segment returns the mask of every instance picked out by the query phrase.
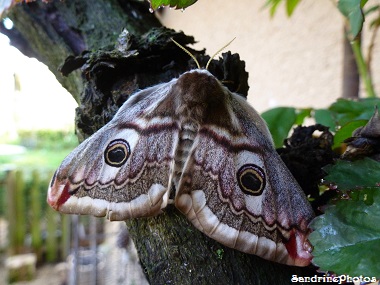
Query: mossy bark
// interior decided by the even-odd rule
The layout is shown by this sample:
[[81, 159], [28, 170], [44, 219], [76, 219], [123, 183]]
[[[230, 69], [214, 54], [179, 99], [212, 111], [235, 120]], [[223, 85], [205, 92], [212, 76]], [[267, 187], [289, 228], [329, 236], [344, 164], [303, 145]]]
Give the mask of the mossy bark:
[[[14, 7], [7, 15], [15, 23], [15, 30], [6, 32], [18, 48], [26, 54], [36, 57], [48, 66], [67, 90], [80, 102], [88, 101], [95, 111], [79, 108], [77, 115], [82, 118], [77, 125], [83, 139], [104, 124], [127, 97], [123, 95], [124, 91], [131, 92], [170, 78], [184, 71], [186, 67], [177, 56], [188, 57], [177, 47], [161, 50], [161, 45], [153, 46], [159, 51], [155, 54], [145, 55], [139, 51], [139, 58], [132, 51], [130, 60], [122, 57], [118, 60], [117, 52], [113, 51], [96, 54], [98, 50], [112, 47], [123, 28], [138, 37], [152, 28], [159, 26], [158, 22], [141, 3], [136, 1], [96, 0], [72, 0], [68, 1], [56, 1], [46, 4], [39, 1]], [[315, 275], [315, 268], [296, 268], [267, 261], [253, 255], [249, 255], [224, 247], [197, 230], [170, 204], [161, 216], [127, 221], [131, 236], [136, 245], [144, 271], [150, 284], [292, 284], [291, 279], [292, 275], [305, 276]], [[236, 56], [227, 54], [221, 64], [210, 64], [214, 74], [220, 74], [222, 81], [230, 76], [247, 77], [238, 64], [236, 70], [228, 62], [235, 61]], [[72, 73], [66, 78], [57, 69], [69, 55], [74, 55], [71, 61], [65, 63], [64, 71], [68, 64], [74, 64], [67, 73]], [[161, 34], [145, 39], [147, 43], [161, 42]], [[176, 40], [185, 44], [190, 42], [189, 38], [177, 34]], [[140, 42], [136, 48], [140, 50], [152, 50], [152, 45], [146, 47]], [[81, 67], [85, 63], [91, 63], [83, 73], [74, 70]], [[96, 51], [91, 54], [82, 54], [86, 50]], [[170, 45], [166, 38], [162, 45]], [[193, 51], [201, 56], [202, 52]], [[222, 69], [230, 72], [223, 74]], [[129, 71], [135, 69], [135, 75]], [[239, 82], [236, 86], [245, 86]], [[177, 48], [177, 53], [170, 49]], [[234, 92], [237, 87], [231, 86]], [[120, 74], [124, 76], [121, 81]]]
[[134, 239], [143, 269], [150, 284], [218, 284], [223, 285], [240, 284], [244, 285], [249, 284], [292, 284], [291, 279], [293, 275], [304, 276], [313, 276], [316, 272], [311, 268], [302, 268], [283, 265], [268, 261], [254, 255], [245, 254], [233, 249], [228, 248], [209, 238], [199, 231], [173, 206], [168, 206], [164, 213], [156, 217], [143, 219], [136, 219], [127, 222], [131, 235]]

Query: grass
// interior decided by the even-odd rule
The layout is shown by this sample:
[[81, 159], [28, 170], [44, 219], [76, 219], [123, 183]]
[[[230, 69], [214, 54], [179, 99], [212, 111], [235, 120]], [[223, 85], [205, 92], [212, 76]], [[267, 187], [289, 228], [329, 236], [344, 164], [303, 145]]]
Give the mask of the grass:
[[23, 153], [15, 155], [4, 155], [0, 156], [0, 165], [4, 168], [14, 168], [26, 170], [34, 169], [45, 170], [52, 170], [58, 167], [61, 162], [78, 144], [77, 139], [74, 132], [53, 131], [39, 131], [35, 132], [25, 131], [19, 133], [19, 138], [14, 141], [10, 141], [5, 143], [21, 145], [25, 147], [26, 151]]
[[35, 169], [48, 170], [57, 168], [62, 161], [65, 157], [73, 148], [68, 149], [62, 149], [58, 151], [49, 149], [27, 149], [25, 153], [11, 156], [0, 156], [0, 165], [10, 165], [13, 167], [23, 169]]

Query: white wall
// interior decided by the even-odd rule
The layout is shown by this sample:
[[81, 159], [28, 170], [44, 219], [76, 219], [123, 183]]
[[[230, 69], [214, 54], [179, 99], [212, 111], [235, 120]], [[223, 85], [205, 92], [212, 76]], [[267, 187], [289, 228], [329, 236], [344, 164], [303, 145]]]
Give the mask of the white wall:
[[[343, 18], [331, 0], [321, 0], [315, 1], [303, 0], [290, 18], [287, 17], [284, 6], [279, 7], [274, 17], [270, 17], [269, 9], [264, 8], [265, 0], [258, 1], [248, 0], [231, 1], [227, 0], [199, 0], [196, 4], [183, 11], [167, 9], [160, 18], [165, 26], [178, 30], [183, 30], [186, 34], [194, 36], [198, 43], [195, 47], [199, 49], [206, 47], [208, 54], [212, 54], [235, 36], [236, 39], [227, 49], [240, 54], [241, 58], [246, 61], [246, 68], [249, 72], [249, 100], [256, 109], [263, 111], [274, 106], [321, 107], [326, 107], [341, 96], [342, 88], [343, 30]], [[379, 45], [378, 41], [376, 64], [374, 70], [378, 74], [380, 70]], [[380, 75], [376, 76], [378, 83], [380, 79]], [[376, 89], [380, 95], [380, 88]]]
[[[72, 97], [59, 83], [46, 66], [34, 59], [26, 57], [8, 43], [8, 38], [0, 33], [0, 139], [2, 136], [13, 138], [17, 136], [17, 130], [58, 129], [73, 129], [76, 103]], [[15, 75], [19, 80], [20, 86], [20, 90], [15, 90]]]

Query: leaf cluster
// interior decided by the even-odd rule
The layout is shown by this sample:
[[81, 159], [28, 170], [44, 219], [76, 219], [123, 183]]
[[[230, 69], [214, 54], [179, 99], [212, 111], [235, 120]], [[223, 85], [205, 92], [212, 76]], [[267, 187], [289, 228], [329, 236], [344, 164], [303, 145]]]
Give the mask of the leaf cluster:
[[303, 124], [306, 118], [314, 118], [316, 123], [329, 127], [331, 131], [335, 133], [333, 149], [340, 148], [342, 142], [351, 136], [353, 131], [359, 127], [365, 125], [371, 117], [374, 110], [374, 106], [380, 105], [380, 98], [366, 98], [358, 101], [354, 101], [346, 99], [339, 99], [326, 109], [301, 108], [287, 107], [279, 107], [271, 109], [261, 114], [264, 119], [267, 123], [273, 138], [276, 147], [278, 148], [282, 146], [290, 131], [294, 126]]
[[[380, 209], [380, 162], [368, 158], [352, 161], [338, 159], [335, 164], [331, 164], [322, 168], [325, 173], [324, 184], [329, 185], [328, 189], [321, 187], [323, 194], [330, 193], [329, 198], [334, 197], [322, 210], [324, 214], [317, 217], [311, 224], [313, 231], [310, 236], [310, 241], [314, 247], [313, 254], [313, 263], [325, 271], [332, 271], [338, 274], [347, 274], [353, 276], [359, 276], [380, 277], [378, 267], [380, 260], [378, 253], [380, 249], [380, 224], [378, 220]], [[374, 113], [374, 107], [380, 104], [380, 98], [367, 98], [357, 101], [340, 99], [325, 109], [299, 109], [291, 107], [281, 107], [272, 109], [262, 114], [268, 125], [277, 147], [281, 147], [284, 143], [289, 141], [288, 136], [289, 132], [294, 126], [302, 124], [307, 117], [313, 118], [317, 124], [328, 126], [334, 135], [332, 147], [338, 155], [344, 151], [346, 146], [345, 141], [354, 136], [353, 132], [360, 127], [365, 126]], [[308, 177], [310, 185], [313, 178]], [[320, 161], [314, 160], [315, 165]], [[305, 191], [305, 186], [300, 182]]]
[[198, 0], [150, 0], [151, 8], [152, 10], [156, 10], [161, 7], [168, 6], [172, 8], [179, 9], [184, 9], [194, 4]]
[[352, 162], [348, 161], [339, 161], [336, 165], [327, 167], [328, 176], [325, 179], [334, 183], [340, 190], [346, 190], [341, 195], [341, 199], [334, 201], [335, 203], [327, 207], [324, 214], [314, 219], [311, 226], [314, 231], [311, 233], [309, 238], [314, 247], [313, 254], [313, 263], [325, 271], [332, 271], [338, 274], [344, 274], [354, 276], [363, 276], [380, 278], [379, 266], [380, 236], [380, 190], [378, 185], [380, 174], [380, 163], [371, 159], [368, 158]]

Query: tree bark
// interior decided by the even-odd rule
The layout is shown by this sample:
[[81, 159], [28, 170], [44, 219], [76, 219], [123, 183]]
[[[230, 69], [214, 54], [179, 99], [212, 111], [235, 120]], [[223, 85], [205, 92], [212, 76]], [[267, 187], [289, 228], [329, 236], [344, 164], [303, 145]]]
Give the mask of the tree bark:
[[27, 56], [34, 57], [48, 66], [57, 79], [73, 96], [79, 103], [79, 95], [83, 88], [83, 83], [79, 70], [65, 77], [58, 71], [59, 67], [69, 55], [78, 55], [86, 50], [94, 50], [113, 44], [122, 30], [126, 28], [130, 32], [136, 35], [140, 35], [146, 32], [151, 28], [160, 26], [159, 22], [143, 3], [139, 1], [108, 0], [60, 1], [55, 0], [46, 4], [40, 1], [19, 4], [10, 9], [5, 16], [10, 18], [13, 22], [15, 27], [11, 30], [6, 30], [1, 21], [0, 32], [8, 36], [12, 44]]
[[[80, 59], [86, 58], [85, 50], [113, 49], [113, 45], [123, 28], [138, 37], [152, 28], [160, 25], [145, 5], [138, 1], [106, 0], [72, 0], [70, 1], [56, 1], [46, 4], [39, 1], [13, 7], [7, 15], [14, 23], [14, 29], [10, 31], [0, 30], [9, 35], [12, 43], [27, 55], [33, 56], [47, 65], [61, 83], [74, 97], [79, 102], [85, 99], [99, 99], [96, 94], [86, 94], [83, 88], [89, 86], [88, 74], [76, 71], [65, 77], [57, 70], [69, 55], [78, 56], [71, 63], [81, 65]], [[248, 255], [226, 247], [210, 239], [193, 227], [173, 206], [169, 205], [163, 214], [156, 217], [126, 221], [130, 234], [136, 245], [144, 271], [150, 284], [291, 284], [292, 275], [305, 276], [313, 276], [317, 274], [314, 267], [298, 268], [270, 262], [253, 255]], [[114, 81], [112, 86], [107, 86], [107, 93], [107, 100], [101, 99], [95, 109], [108, 109], [107, 113], [102, 113], [98, 117], [88, 115], [87, 128], [81, 133], [85, 137], [106, 122], [115, 111], [114, 105], [120, 105], [121, 93], [115, 100], [113, 87], [119, 83], [119, 93], [123, 90], [131, 91], [143, 86], [127, 86]], [[107, 84], [110, 79], [106, 71], [98, 75], [96, 67], [103, 66], [94, 64], [93, 74], [101, 84]], [[169, 53], [165, 60], [176, 57], [181, 51]], [[174, 74], [161, 67], [161, 71], [168, 77]], [[115, 69], [113, 63], [107, 59], [110, 66], [109, 71]], [[81, 110], [76, 113], [84, 117], [86, 110]], [[143, 62], [148, 68], [152, 68], [149, 60]], [[114, 98], [112, 107], [108, 106], [109, 98]], [[162, 55], [159, 55], [155, 60], [162, 60]], [[172, 63], [166, 61], [169, 70]], [[110, 55], [106, 52], [101, 55], [106, 57]], [[179, 68], [174, 64], [179, 69], [175, 71], [180, 73], [183, 67]], [[132, 77], [137, 80], [142, 77]], [[153, 83], [149, 80], [145, 84]]]

